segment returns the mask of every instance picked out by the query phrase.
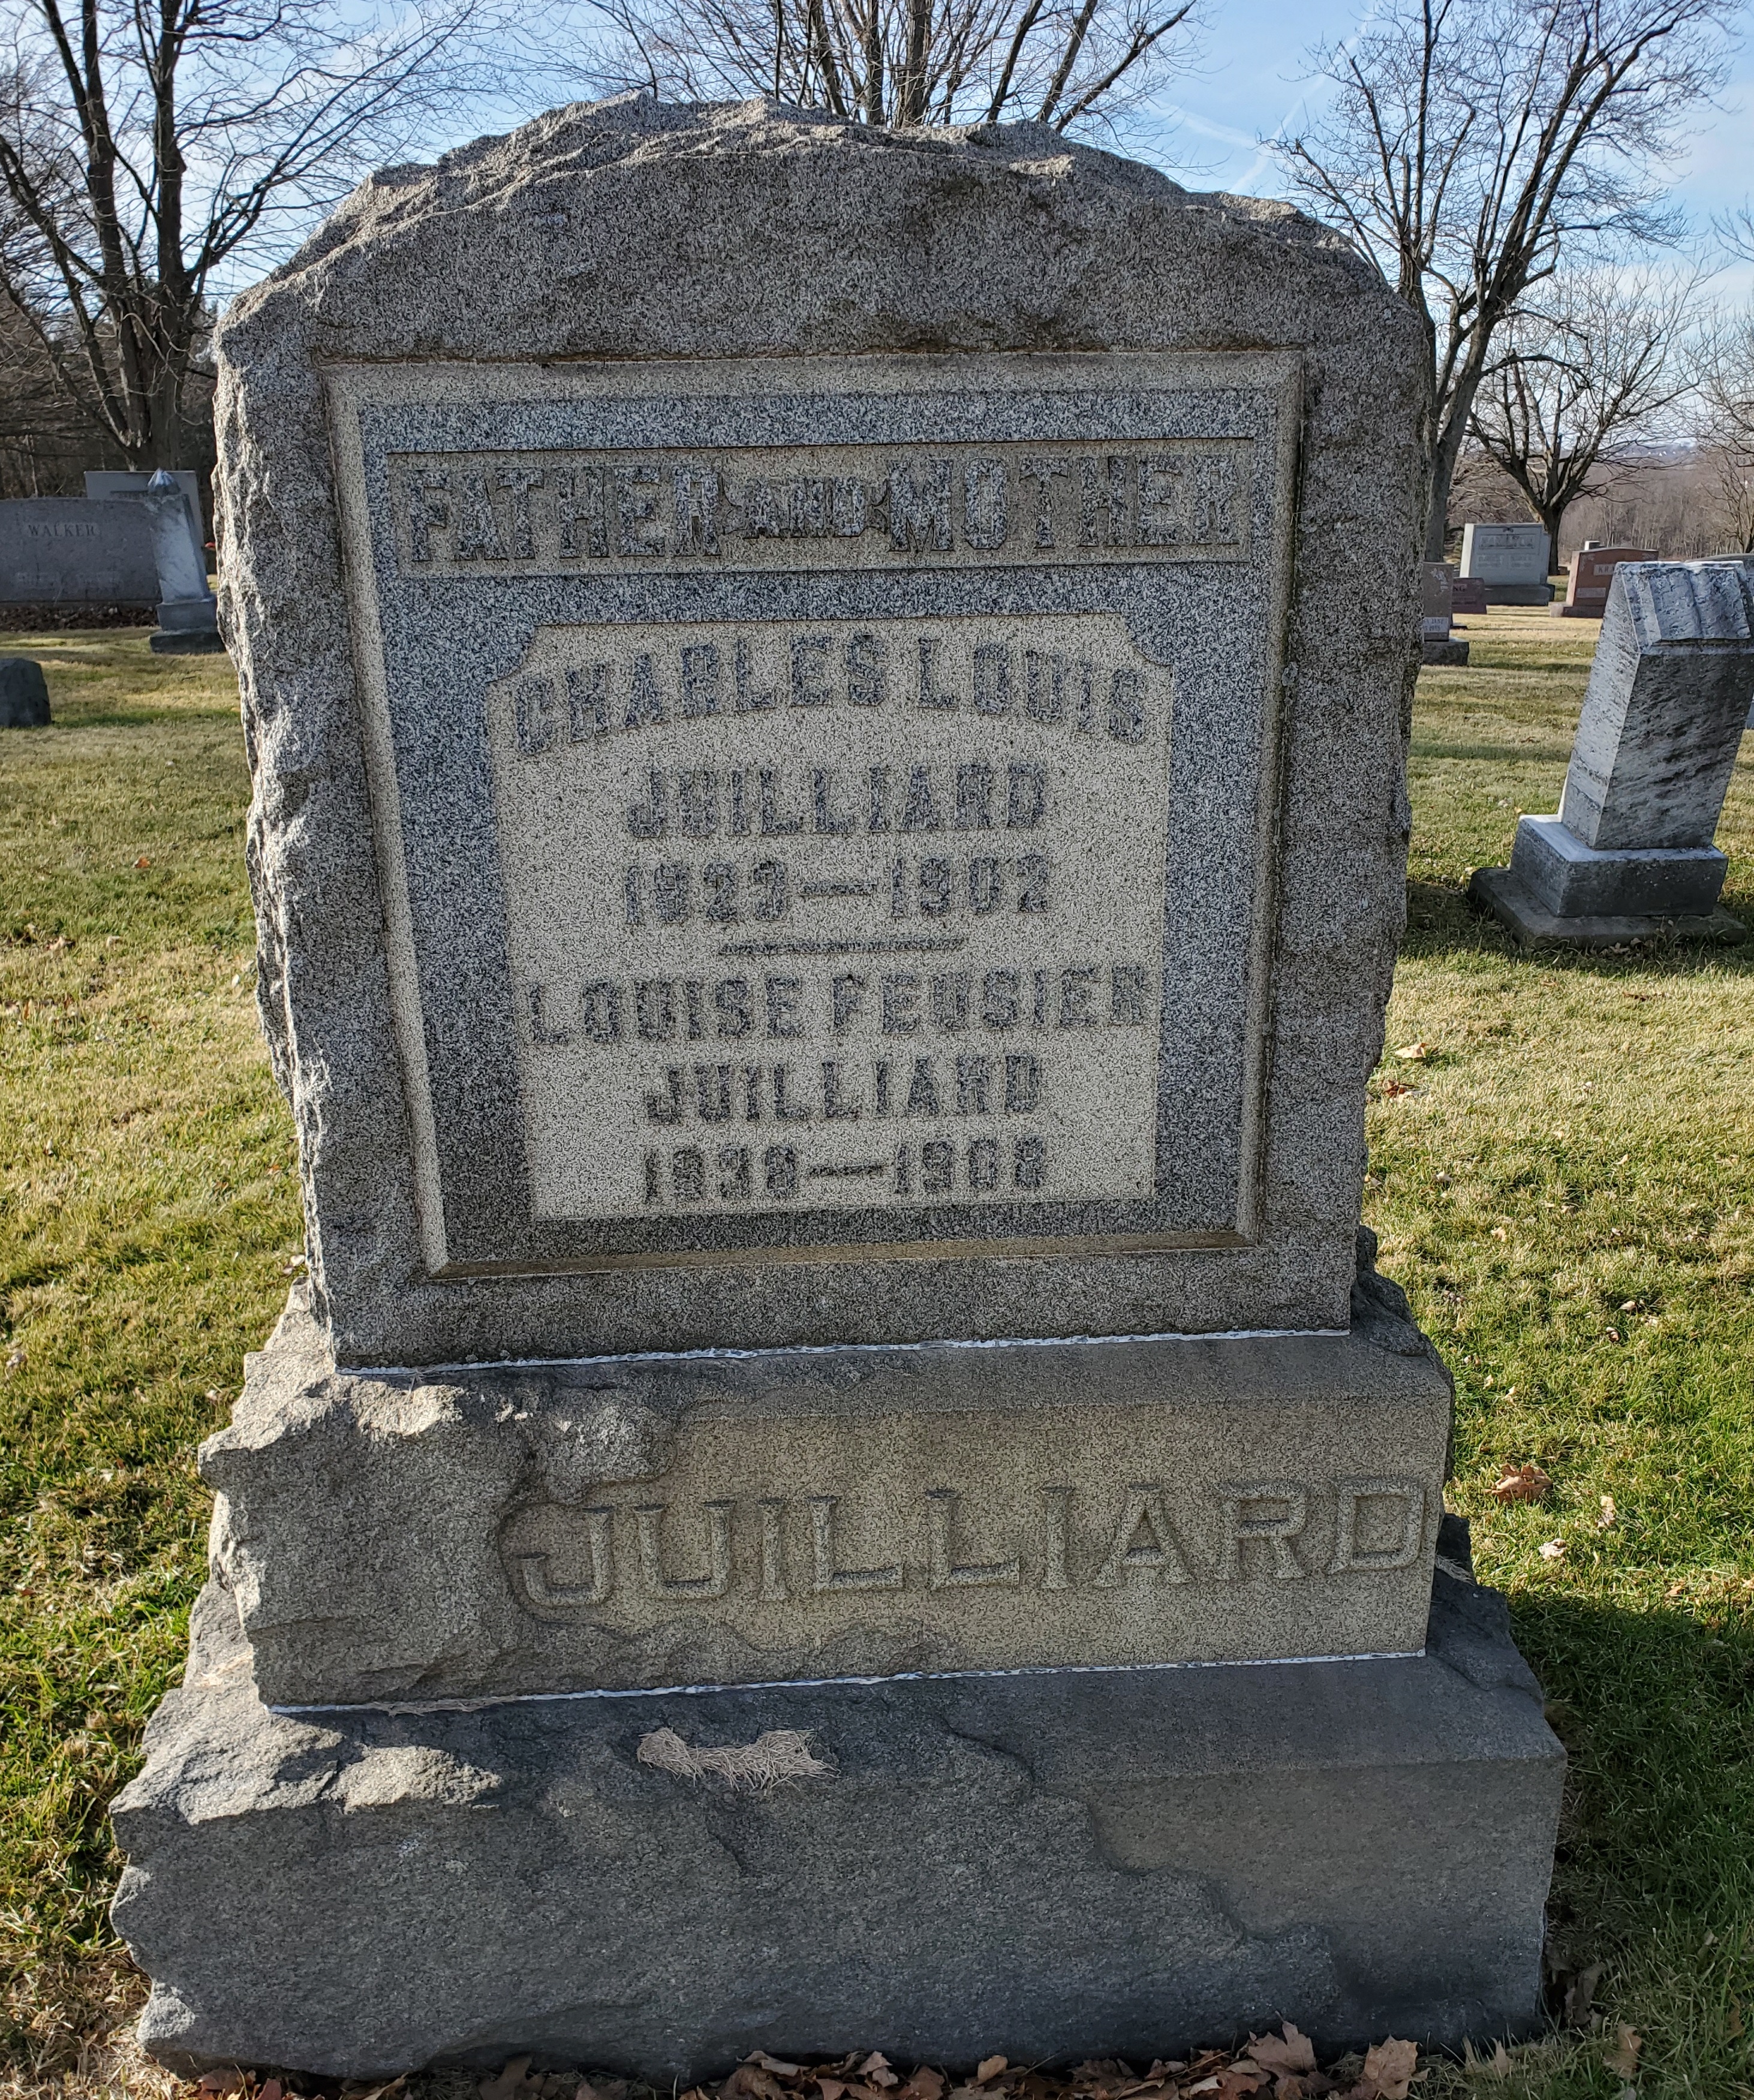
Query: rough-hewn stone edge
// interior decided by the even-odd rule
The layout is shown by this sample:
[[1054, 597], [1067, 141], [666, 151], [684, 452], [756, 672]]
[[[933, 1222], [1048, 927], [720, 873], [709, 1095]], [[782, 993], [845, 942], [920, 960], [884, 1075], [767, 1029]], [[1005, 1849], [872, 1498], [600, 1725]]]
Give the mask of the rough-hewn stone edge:
[[[639, 1740], [666, 1727], [691, 1741], [745, 1741], [772, 1726], [803, 1728], [828, 1762], [851, 1754], [871, 1780], [930, 1795], [933, 1744], [991, 1762], [993, 1795], [1021, 1839], [1045, 1802], [1065, 1830], [1086, 1816], [1088, 1873], [1118, 1865], [1100, 1813], [1170, 1779], [1176, 1815], [1214, 1818], [1207, 1879], [1181, 1886], [1226, 1904], [1223, 1860], [1240, 1801], [1331, 1786], [1333, 1810], [1298, 1833], [1299, 1879], [1323, 1894], [1299, 1930], [1323, 1935], [1359, 1899], [1358, 1815], [1377, 1785], [1423, 1793], [1430, 1846], [1413, 1877], [1451, 1870], [1465, 1881], [1439, 1946], [1408, 1947], [1407, 1970], [1452, 1980], [1409, 1998], [1377, 1974], [1349, 1974], [1329, 2008], [1280, 2005], [1330, 2050], [1398, 2032], [1443, 2045], [1531, 2027], [1537, 2015], [1540, 1926], [1565, 1758], [1542, 1716], [1539, 1688], [1511, 1642], [1503, 1599], [1460, 1573], [1439, 1575], [1424, 1659], [1188, 1672], [1128, 1672], [536, 1703], [465, 1714], [298, 1718], [271, 1715], [253, 1696], [233, 1621], [207, 1596], [196, 1609], [189, 1675], [149, 1724], [146, 1767], [112, 1804], [117, 1833], [130, 1855], [115, 1921], [156, 1983], [142, 2032], [151, 2053], [186, 2073], [218, 2062], [259, 2062], [268, 2029], [297, 2066], [342, 2076], [390, 2075], [432, 2058], [496, 2062], [520, 2049], [685, 2081], [723, 2070], [749, 2046], [827, 2049], [804, 2032], [747, 2034], [751, 2006], [710, 1998], [663, 2006], [687, 2045], [671, 2063], [626, 2061], [610, 2031], [619, 2011], [500, 2032], [431, 2036], [424, 2052], [399, 2035], [397, 1979], [435, 1960], [419, 1879], [485, 1836], [509, 1860], [539, 1846], [546, 1807], [599, 1792], [610, 1820], [641, 1799], [650, 1829], [676, 1820], [668, 1856], [648, 1855], [650, 1891], [684, 1938], [703, 1929], [690, 1892], [699, 1854], [732, 1850], [747, 1875], [809, 1826], [813, 1809], [798, 1791], [744, 1800], [637, 1765]], [[263, 1969], [286, 1922], [270, 1895], [322, 1879], [321, 1938], [342, 1952], [327, 1968], [332, 2002], [227, 2000], [232, 1934], [247, 1940], [246, 1968]], [[349, 1853], [390, 1842], [412, 1866], [394, 1911], [373, 1910]], [[1197, 2045], [1223, 2035], [1174, 2032], [1160, 2003], [1151, 2034], [1066, 2036], [1078, 2054]], [[958, 1905], [929, 1848], [896, 1865], [919, 1880], [916, 1929]], [[962, 2038], [907, 2032], [859, 2033], [858, 2041], [954, 2062]], [[1455, 1984], [1487, 1950], [1499, 1994], [1483, 2005]], [[570, 1928], [548, 1893], [529, 1921], [549, 1947]], [[1018, 1899], [1058, 1913], [1065, 1890], [1046, 1884]], [[232, 1879], [240, 1844], [262, 1873], [241, 1889]], [[846, 1898], [868, 1923], [872, 1893], [853, 1878]], [[1123, 1866], [1122, 1884], [1137, 1903], [1152, 1884]], [[1385, 1863], [1376, 1905], [1406, 1884]], [[1446, 1561], [1465, 1569], [1467, 1546], [1451, 1533]], [[901, 1958], [890, 1984], [914, 1986]], [[209, 1874], [211, 1902], [189, 1900]], [[831, 1793], [834, 1777], [800, 1783]]]
[[[1333, 1324], [1342, 1315], [1363, 1167], [1362, 1112], [1401, 924], [1407, 810], [1396, 726], [1416, 602], [1417, 338], [1410, 316], [1346, 243], [1283, 206], [1189, 195], [1154, 173], [1029, 126], [959, 135], [885, 135], [765, 105], [670, 108], [638, 97], [553, 113], [515, 135], [365, 184], [297, 258], [231, 307], [218, 334], [226, 635], [236, 655], [255, 786], [248, 849], [262, 944], [258, 1002], [299, 1128], [316, 1307], [347, 1361], [704, 1345], [1043, 1331], [1071, 1297], [1092, 1332]], [[875, 1289], [857, 1262], [433, 1283], [422, 1279], [393, 1039], [317, 365], [329, 357], [565, 355], [1091, 346], [1302, 348], [1308, 364], [1280, 820], [1283, 854], [1263, 1242], [1256, 1248], [1062, 1261], [892, 1262]], [[676, 313], [650, 298], [654, 231], [621, 209], [662, 163], [692, 209], [758, 188], [797, 214], [788, 240], [768, 223]], [[862, 311], [790, 280], [819, 252], [880, 275], [908, 216], [931, 209], [941, 220], [909, 285], [912, 307], [874, 291]], [[602, 249], [560, 291], [518, 245], [534, 239], [517, 205], [566, 202]], [[986, 317], [968, 312], [969, 256], [954, 244], [978, 209]], [[1183, 267], [1183, 295], [1145, 315], [1139, 304], [1172, 254]], [[768, 294], [728, 313], [718, 288], [745, 266]], [[462, 282], [485, 254], [500, 281]]]

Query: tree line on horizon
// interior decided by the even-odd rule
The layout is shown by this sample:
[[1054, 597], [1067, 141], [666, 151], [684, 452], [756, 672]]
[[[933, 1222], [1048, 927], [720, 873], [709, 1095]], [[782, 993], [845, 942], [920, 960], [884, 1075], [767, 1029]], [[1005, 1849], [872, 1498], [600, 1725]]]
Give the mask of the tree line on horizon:
[[[86, 465], [211, 466], [211, 326], [223, 297], [278, 262], [364, 173], [444, 139], [486, 108], [513, 121], [584, 90], [700, 101], [762, 96], [859, 122], [897, 127], [1030, 121], [1082, 140], [1123, 143], [1139, 112], [1195, 54], [1206, 0], [0, 0], [11, 37], [0, 71], [0, 496], [68, 491]], [[1668, 192], [1678, 153], [1727, 76], [1738, 0], [1386, 0], [1351, 37], [1310, 51], [1309, 73], [1327, 92], [1307, 130], [1270, 141], [1293, 200], [1345, 233], [1420, 320], [1430, 372], [1421, 431], [1428, 485], [1424, 555], [1443, 558], [1459, 474], [1486, 460], [1558, 543], [1566, 512], [1635, 470], [1655, 439], [1684, 439], [1708, 472], [1722, 547], [1754, 552], [1754, 308], [1717, 300]], [[1754, 222], [1747, 213], [1716, 229], [1721, 256], [1754, 261]]]

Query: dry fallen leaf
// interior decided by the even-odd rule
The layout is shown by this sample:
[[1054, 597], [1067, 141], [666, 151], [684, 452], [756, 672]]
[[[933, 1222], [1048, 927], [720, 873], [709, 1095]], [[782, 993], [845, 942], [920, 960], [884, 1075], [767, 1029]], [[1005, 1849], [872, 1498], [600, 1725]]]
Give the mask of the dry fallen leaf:
[[1417, 2068], [1417, 2047], [1414, 2042], [1390, 2038], [1371, 2047], [1367, 2054], [1359, 2085], [1353, 2089], [1360, 2100], [1407, 2100], [1410, 2085]]
[[1617, 1522], [1617, 1511], [1614, 1498], [1611, 1496], [1604, 1494], [1600, 1498], [1600, 1511], [1598, 1520], [1598, 1527], [1603, 1529], [1611, 1528]]
[[495, 2077], [481, 2080], [478, 2088], [481, 2100], [514, 2100], [523, 2085], [531, 2059], [528, 2054], [509, 2059]]
[[1008, 2061], [1004, 2055], [994, 2055], [982, 2059], [977, 2067], [975, 2082], [978, 2085], [984, 2084], [1007, 2069]]
[[1615, 2044], [1605, 2052], [1604, 2060], [1607, 2067], [1624, 2079], [1630, 2080], [1636, 2076], [1642, 2044], [1642, 2036], [1628, 2024], [1619, 2025]]
[[1425, 1061], [1430, 1055], [1430, 1047], [1422, 1039], [1398, 1048], [1395, 1054], [1400, 1059], [1408, 1061]]
[[1271, 2035], [1261, 2037], [1250, 2036], [1245, 2054], [1268, 2072], [1297, 2075], [1315, 2071], [1317, 2067], [1312, 2043], [1293, 2023], [1285, 2023], [1282, 2038]]
[[901, 2090], [898, 2100], [941, 2100], [945, 2089], [945, 2080], [941, 2073], [928, 2066], [917, 2067]]
[[876, 2085], [886, 2088], [900, 2083], [898, 2076], [891, 2067], [886, 2057], [879, 2052], [872, 2052], [857, 2067], [857, 2076], [869, 2080]]
[[1382, 1092], [1384, 1096], [1392, 1098], [1416, 1093], [1419, 1089], [1392, 1078], [1385, 1077], [1382, 1083]]
[[819, 2077], [816, 2081], [822, 2100], [840, 2100], [847, 2089], [845, 2084], [840, 2080], [827, 2077]]
[[803, 2069], [803, 2066], [774, 2058], [764, 2051], [757, 2049], [747, 2060], [781, 2077], [791, 2077], [798, 2076]]
[[1527, 1461], [1518, 1467], [1506, 1462], [1501, 1478], [1491, 1490], [1496, 1499], [1505, 1503], [1542, 1501], [1552, 1489], [1554, 1483], [1539, 1465]]
[[152, 863], [149, 857], [143, 855], [138, 858], [134, 864], [137, 871], [144, 871], [149, 868]]
[[1564, 1557], [1567, 1551], [1567, 1542], [1561, 1539], [1553, 1539], [1543, 1543], [1539, 1549], [1540, 1557], [1547, 1561], [1556, 1561]]

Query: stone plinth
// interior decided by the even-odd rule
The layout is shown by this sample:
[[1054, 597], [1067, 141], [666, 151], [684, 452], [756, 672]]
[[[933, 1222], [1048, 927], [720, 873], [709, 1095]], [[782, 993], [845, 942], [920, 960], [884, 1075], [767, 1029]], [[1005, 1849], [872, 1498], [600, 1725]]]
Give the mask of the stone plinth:
[[1450, 1379], [1411, 1322], [1390, 1317], [1337, 1335], [802, 1351], [439, 1370], [390, 1378], [336, 1374], [306, 1315], [294, 1313], [249, 1372], [231, 1427], [203, 1446], [202, 1473], [218, 1490], [213, 1564], [253, 1650], [256, 1684], [271, 1704], [298, 1705], [954, 1670], [1408, 1653], [1421, 1645], [1450, 1430]]
[[[475, 1711], [277, 1716], [259, 1701], [229, 1604], [211, 1595], [199, 1608], [189, 1679], [151, 1724], [146, 1768], [116, 1803], [129, 1855], [116, 1919], [155, 1982], [142, 2032], [152, 2054], [178, 2067], [268, 2061], [335, 2077], [380, 2078], [425, 2061], [496, 2066], [515, 2051], [682, 2084], [722, 2073], [751, 2049], [825, 2054], [857, 2040], [906, 2063], [1171, 2055], [1293, 2018], [1326, 2052], [1395, 2033], [1442, 2046], [1530, 2030], [1536, 2018], [1543, 1912], [1564, 1762], [1495, 1593], [1472, 1586], [1452, 1536], [1438, 1576], [1424, 1656], [1340, 1664], [1036, 1674], [497, 1705]], [[641, 1742], [667, 1728], [692, 1748], [751, 1745], [769, 1731], [803, 1731], [825, 1772], [752, 1798], [642, 1764]]]
[[1717, 905], [1729, 862], [1712, 843], [1754, 691], [1754, 582], [1742, 562], [1621, 562], [1615, 567], [1558, 814], [1520, 819], [1509, 869], [1478, 871], [1474, 894], [1526, 940], [1605, 946], [1668, 930], [1688, 937], [1739, 938], [1741, 924]]

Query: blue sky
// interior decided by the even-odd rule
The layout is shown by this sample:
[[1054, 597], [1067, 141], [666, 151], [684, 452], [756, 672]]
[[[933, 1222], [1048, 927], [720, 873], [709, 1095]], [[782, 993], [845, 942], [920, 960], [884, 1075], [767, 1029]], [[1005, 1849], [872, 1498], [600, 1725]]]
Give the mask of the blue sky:
[[[1157, 161], [1192, 188], [1227, 189], [1267, 196], [1283, 192], [1277, 168], [1255, 148], [1256, 137], [1307, 123], [1307, 94], [1319, 96], [1320, 88], [1301, 79], [1303, 54], [1313, 42], [1342, 38], [1369, 7], [1372, 0], [1205, 0], [1203, 54], [1194, 73], [1177, 77], [1161, 95], [1159, 120], [1143, 122], [1129, 143], [1132, 152]], [[1738, 205], [1753, 192], [1754, 51], [1742, 51], [1719, 113], [1699, 126], [1686, 165], [1678, 170], [1677, 195], [1702, 226], [1715, 213]]]

